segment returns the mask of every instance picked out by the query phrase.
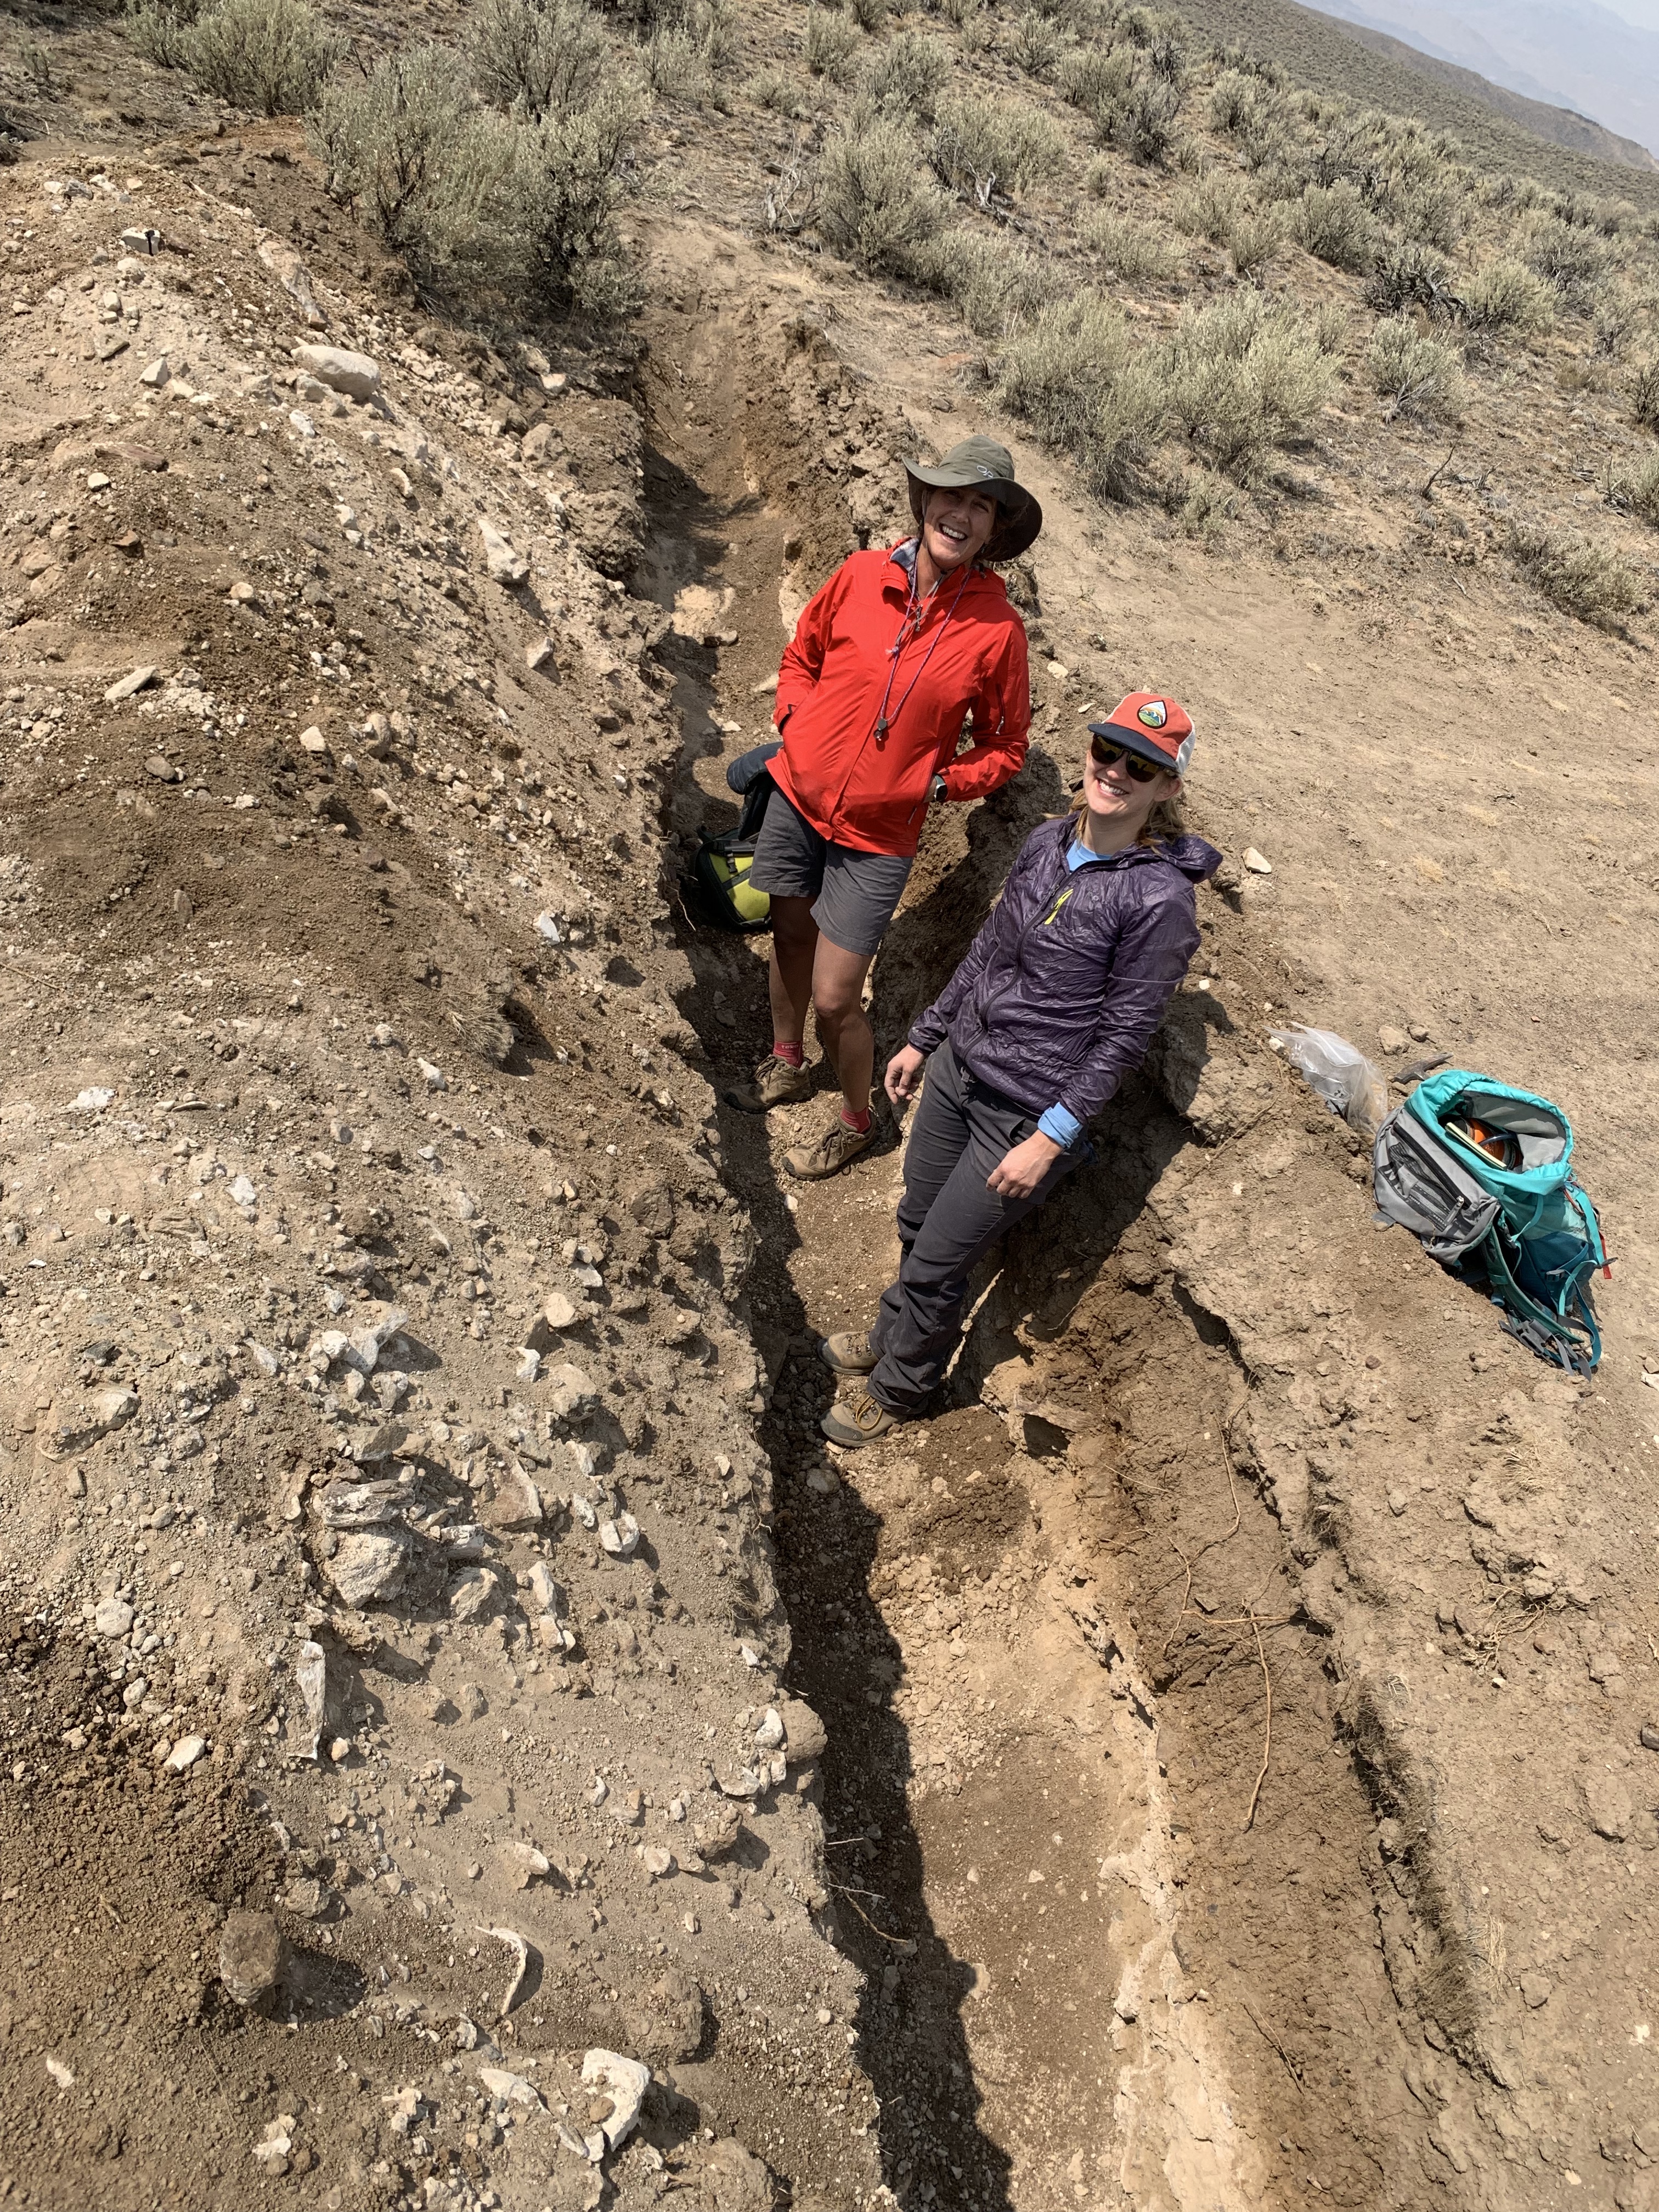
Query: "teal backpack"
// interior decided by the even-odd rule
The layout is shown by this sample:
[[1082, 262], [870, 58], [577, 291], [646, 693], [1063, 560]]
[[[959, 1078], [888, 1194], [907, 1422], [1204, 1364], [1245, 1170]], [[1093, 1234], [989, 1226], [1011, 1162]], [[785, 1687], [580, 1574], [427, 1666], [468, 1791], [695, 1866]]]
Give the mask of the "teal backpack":
[[1598, 1364], [1602, 1349], [1590, 1293], [1593, 1275], [1610, 1269], [1595, 1206], [1571, 1174], [1573, 1134], [1565, 1113], [1545, 1099], [1467, 1070], [1445, 1069], [1427, 1078], [1381, 1125], [1373, 1146], [1374, 1192], [1380, 1213], [1415, 1233], [1431, 1255], [1470, 1280], [1482, 1281], [1502, 1311], [1504, 1328], [1541, 1357], [1585, 1376]]

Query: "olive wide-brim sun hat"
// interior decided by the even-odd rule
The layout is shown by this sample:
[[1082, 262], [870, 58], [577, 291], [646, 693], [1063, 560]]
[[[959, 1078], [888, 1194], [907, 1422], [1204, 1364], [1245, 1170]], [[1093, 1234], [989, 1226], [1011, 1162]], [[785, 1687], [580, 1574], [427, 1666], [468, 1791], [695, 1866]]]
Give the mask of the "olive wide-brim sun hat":
[[990, 437], [977, 434], [954, 445], [938, 465], [926, 467], [917, 461], [904, 461], [912, 513], [919, 526], [923, 520], [927, 489], [977, 489], [990, 494], [1002, 508], [1002, 516], [980, 557], [993, 563], [1012, 560], [1026, 551], [1038, 536], [1043, 520], [1039, 501], [1017, 481], [1012, 456], [1006, 448]]

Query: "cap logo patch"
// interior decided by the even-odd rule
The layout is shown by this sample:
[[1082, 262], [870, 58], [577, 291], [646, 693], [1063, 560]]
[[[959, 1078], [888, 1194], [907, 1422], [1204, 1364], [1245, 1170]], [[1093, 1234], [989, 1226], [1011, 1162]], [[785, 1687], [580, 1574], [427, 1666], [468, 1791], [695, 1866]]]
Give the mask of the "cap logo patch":
[[1153, 701], [1141, 706], [1137, 711], [1137, 720], [1150, 728], [1161, 729], [1166, 725], [1168, 719], [1167, 708], [1162, 701]]

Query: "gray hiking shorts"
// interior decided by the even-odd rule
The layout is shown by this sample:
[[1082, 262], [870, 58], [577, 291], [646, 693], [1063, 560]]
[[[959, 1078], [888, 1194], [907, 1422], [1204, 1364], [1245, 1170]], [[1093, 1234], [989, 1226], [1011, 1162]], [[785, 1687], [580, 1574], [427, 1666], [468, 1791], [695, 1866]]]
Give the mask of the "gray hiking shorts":
[[769, 799], [749, 873], [750, 886], [771, 895], [812, 899], [811, 915], [822, 934], [840, 948], [857, 955], [874, 955], [890, 923], [913, 866], [912, 858], [871, 854], [841, 846], [822, 836], [779, 791]]

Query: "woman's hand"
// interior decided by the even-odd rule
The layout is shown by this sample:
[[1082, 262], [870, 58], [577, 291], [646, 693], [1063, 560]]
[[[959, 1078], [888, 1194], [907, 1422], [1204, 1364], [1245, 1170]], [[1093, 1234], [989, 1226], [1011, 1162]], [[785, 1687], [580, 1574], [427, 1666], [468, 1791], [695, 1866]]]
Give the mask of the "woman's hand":
[[1039, 1130], [1006, 1153], [988, 1177], [988, 1188], [1007, 1200], [1018, 1200], [1031, 1196], [1064, 1148]]
[[925, 1055], [918, 1049], [907, 1044], [892, 1057], [884, 1072], [884, 1088], [886, 1095], [896, 1109], [913, 1097], [925, 1065]]

